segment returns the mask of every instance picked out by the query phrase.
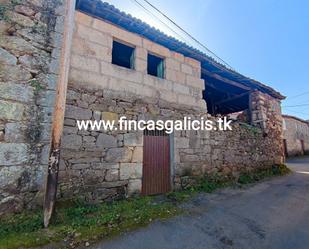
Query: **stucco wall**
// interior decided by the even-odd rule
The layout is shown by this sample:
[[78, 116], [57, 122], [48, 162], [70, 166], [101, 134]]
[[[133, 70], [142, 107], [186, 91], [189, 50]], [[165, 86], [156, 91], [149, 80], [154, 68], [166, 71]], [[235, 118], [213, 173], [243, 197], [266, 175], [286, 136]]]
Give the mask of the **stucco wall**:
[[285, 116], [283, 117], [284, 121], [284, 125], [283, 134], [284, 139], [286, 139], [288, 157], [289, 156], [303, 155], [304, 153], [302, 148], [301, 141], [302, 140], [304, 141], [305, 153], [309, 153], [309, 123], [289, 116]]

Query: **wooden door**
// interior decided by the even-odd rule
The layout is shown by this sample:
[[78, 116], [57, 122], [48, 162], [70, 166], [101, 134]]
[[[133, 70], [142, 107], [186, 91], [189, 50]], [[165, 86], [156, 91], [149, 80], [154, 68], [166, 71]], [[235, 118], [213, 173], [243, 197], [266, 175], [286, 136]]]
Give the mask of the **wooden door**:
[[142, 195], [151, 195], [164, 193], [169, 192], [171, 188], [170, 183], [170, 147], [169, 136], [163, 131], [150, 131], [146, 130], [144, 133], [143, 160], [143, 166], [142, 189]]

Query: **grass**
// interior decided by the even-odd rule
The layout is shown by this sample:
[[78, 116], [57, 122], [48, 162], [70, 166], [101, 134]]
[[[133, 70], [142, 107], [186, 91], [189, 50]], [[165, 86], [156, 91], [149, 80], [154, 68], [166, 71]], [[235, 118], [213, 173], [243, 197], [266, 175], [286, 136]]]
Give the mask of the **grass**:
[[173, 216], [181, 212], [173, 204], [168, 202], [162, 203], [156, 202], [154, 197], [141, 197], [132, 199], [100, 204], [91, 205], [81, 202], [74, 202], [64, 205], [58, 207], [54, 218], [48, 229], [42, 229], [42, 214], [41, 210], [33, 212], [27, 212], [6, 217], [0, 221], [0, 248], [11, 249], [15, 248], [40, 246], [49, 243], [63, 241], [67, 241], [67, 245], [73, 246], [88, 241], [96, 240], [110, 237], [124, 231], [130, 230], [141, 226], [145, 226], [155, 219], [165, 219]]
[[164, 198], [159, 201], [157, 197], [141, 197], [107, 203], [92, 205], [77, 201], [58, 203], [55, 215], [48, 229], [42, 229], [42, 222], [43, 219], [41, 210], [12, 215], [2, 218], [0, 222], [0, 248], [7, 249], [24, 248], [40, 246], [50, 243], [56, 242], [61, 242], [58, 248], [63, 247], [67, 247], [71, 248], [83, 243], [109, 238], [123, 232], [147, 225], [156, 219], [166, 219], [182, 213], [181, 209], [177, 207], [177, 203], [186, 201], [199, 192], [205, 192], [210, 193], [217, 189], [229, 186], [246, 184], [255, 182], [271, 176], [285, 175], [291, 171], [284, 165], [276, 165], [269, 169], [261, 170], [254, 172], [241, 174], [238, 179], [231, 177], [227, 177], [223, 178], [218, 175], [205, 175], [196, 186], [190, 188], [183, 191], [168, 193]]

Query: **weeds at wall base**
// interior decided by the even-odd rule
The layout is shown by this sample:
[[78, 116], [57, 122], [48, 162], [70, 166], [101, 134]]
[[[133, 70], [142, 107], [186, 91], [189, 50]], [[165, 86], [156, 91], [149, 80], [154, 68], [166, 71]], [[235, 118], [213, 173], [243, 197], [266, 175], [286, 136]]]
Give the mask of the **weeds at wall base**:
[[58, 206], [56, 214], [49, 228], [43, 229], [42, 221], [43, 219], [41, 210], [34, 211], [30, 211], [5, 217], [0, 221], [0, 249], [11, 249], [23, 247], [24, 248], [39, 246], [51, 243], [60, 243], [62, 247], [72, 248], [77, 245], [90, 241], [90, 242], [110, 238], [123, 232], [147, 225], [156, 219], [166, 219], [182, 213], [183, 211], [178, 206], [179, 203], [186, 201], [193, 197], [196, 193], [203, 192], [210, 193], [218, 189], [230, 186], [241, 186], [245, 184], [253, 183], [268, 177], [279, 176], [290, 173], [290, 170], [284, 165], [275, 165], [269, 169], [260, 170], [255, 172], [245, 173], [241, 174], [238, 179], [230, 177], [223, 178], [217, 175], [207, 175], [202, 178], [197, 185], [182, 191], [169, 193], [162, 197], [150, 196], [134, 198], [131, 199], [99, 204], [88, 204], [81, 201], [73, 201], [62, 203]]

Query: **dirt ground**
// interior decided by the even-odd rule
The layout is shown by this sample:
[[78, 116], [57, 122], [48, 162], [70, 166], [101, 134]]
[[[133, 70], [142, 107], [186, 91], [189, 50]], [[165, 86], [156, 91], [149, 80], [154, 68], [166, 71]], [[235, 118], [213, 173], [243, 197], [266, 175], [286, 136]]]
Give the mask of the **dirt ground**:
[[264, 248], [275, 249], [309, 249], [309, 157], [290, 159], [286, 164], [293, 170], [293, 174], [265, 181], [248, 187], [244, 189], [225, 189], [212, 194], [201, 194], [182, 206], [188, 211], [186, 215], [176, 217], [167, 221], [157, 221], [147, 227], [123, 235], [110, 241], [103, 242], [91, 248], [96, 249], [200, 249], [204, 248], [211, 249], [227, 248], [244, 249], [260, 249]]

